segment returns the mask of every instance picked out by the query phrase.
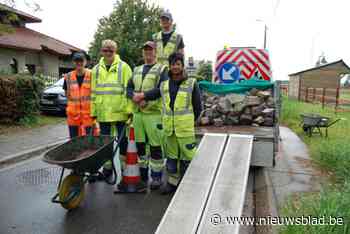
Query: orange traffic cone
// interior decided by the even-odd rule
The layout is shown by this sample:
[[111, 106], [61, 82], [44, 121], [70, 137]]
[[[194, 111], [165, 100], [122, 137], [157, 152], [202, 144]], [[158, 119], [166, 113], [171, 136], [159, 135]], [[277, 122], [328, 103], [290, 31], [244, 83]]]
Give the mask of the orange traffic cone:
[[125, 164], [125, 168], [123, 172], [123, 177], [121, 182], [118, 186], [118, 190], [115, 191], [115, 193], [133, 193], [146, 192], [147, 188], [147, 185], [143, 184], [141, 180], [139, 167], [138, 162], [138, 158], [136, 145], [135, 141], [134, 128], [130, 127], [129, 139], [128, 144]]

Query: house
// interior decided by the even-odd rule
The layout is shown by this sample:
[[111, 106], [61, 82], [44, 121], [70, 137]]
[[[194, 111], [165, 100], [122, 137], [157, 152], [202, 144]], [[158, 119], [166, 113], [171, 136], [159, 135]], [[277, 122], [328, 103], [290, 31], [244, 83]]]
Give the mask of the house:
[[343, 60], [339, 60], [334, 62], [322, 65], [309, 69], [294, 73], [289, 75], [289, 80], [288, 95], [290, 98], [299, 99], [299, 100], [307, 94], [307, 90], [311, 88], [316, 89], [320, 89], [324, 88], [331, 89], [336, 89], [340, 88], [340, 82], [344, 74], [350, 74], [350, 68]]
[[195, 61], [193, 57], [189, 57], [188, 60], [187, 60], [185, 65], [186, 69], [188, 75], [195, 75], [198, 69], [199, 65], [199, 61]]
[[280, 87], [282, 94], [286, 95], [287, 96], [288, 94], [289, 80], [279, 80], [280, 82]]
[[[3, 4], [0, 4], [0, 23], [13, 26], [12, 32], [0, 34], [0, 71], [18, 73], [28, 71], [32, 74], [41, 74], [49, 76], [57, 77], [69, 71], [74, 67], [70, 60], [71, 53], [75, 51], [81, 51], [82, 49], [69, 44], [26, 27], [26, 24], [33, 23], [38, 23], [42, 22], [41, 19]], [[17, 15], [16, 20], [8, 20], [7, 14]]]

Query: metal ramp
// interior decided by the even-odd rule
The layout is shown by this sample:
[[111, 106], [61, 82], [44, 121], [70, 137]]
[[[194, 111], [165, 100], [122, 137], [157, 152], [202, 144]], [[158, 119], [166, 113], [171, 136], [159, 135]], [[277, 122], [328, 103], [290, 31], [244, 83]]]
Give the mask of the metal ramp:
[[[246, 190], [253, 144], [253, 135], [227, 134], [209, 134], [204, 135], [198, 148], [197, 154], [191, 163], [179, 187], [167, 209], [156, 231], [157, 234], [200, 233], [239, 233], [239, 225], [228, 224], [224, 222], [225, 217], [240, 217], [242, 213]], [[213, 225], [213, 217], [220, 214], [220, 224]]]

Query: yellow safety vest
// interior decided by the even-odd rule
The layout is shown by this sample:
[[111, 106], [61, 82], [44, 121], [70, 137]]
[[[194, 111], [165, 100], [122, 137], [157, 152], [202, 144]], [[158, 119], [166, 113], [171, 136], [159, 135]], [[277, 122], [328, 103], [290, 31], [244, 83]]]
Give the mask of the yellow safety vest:
[[[142, 78], [142, 74], [144, 66], [144, 65], [136, 67], [134, 71], [133, 80], [133, 81], [135, 88], [134, 90], [137, 92], [145, 92], [154, 89], [158, 85], [160, 78], [160, 76], [163, 71], [165, 67], [163, 65], [157, 63], [157, 64], [153, 65], [152, 67], [145, 76], [146, 77]], [[137, 112], [140, 111], [144, 113], [159, 113], [160, 115], [160, 99], [156, 100], [148, 101], [146, 107], [141, 109], [135, 106], [133, 111]]]
[[156, 43], [157, 47], [157, 62], [162, 64], [166, 66], [169, 66], [168, 59], [170, 55], [178, 50], [178, 46], [180, 42], [181, 38], [181, 35], [176, 33], [177, 32], [173, 32], [169, 40], [165, 46], [164, 48], [162, 38], [162, 32], [159, 32], [153, 35], [153, 39]]
[[123, 121], [127, 120], [128, 115], [131, 111], [131, 102], [127, 100], [125, 93], [126, 88], [128, 80], [131, 78], [132, 74], [130, 67], [124, 62], [123, 62], [117, 54], [115, 59], [109, 70], [107, 71], [105, 63], [102, 57], [100, 61], [94, 68], [92, 72], [91, 95], [92, 99], [91, 106], [91, 115], [96, 116], [98, 122], [108, 122]]
[[171, 110], [170, 105], [169, 80], [165, 81], [161, 83], [162, 109], [162, 121], [164, 133], [167, 136], [171, 136], [174, 132], [177, 137], [187, 137], [194, 136], [195, 132], [194, 124], [195, 124], [194, 118], [194, 114], [192, 104], [192, 96], [193, 88], [196, 80], [192, 78], [188, 78], [182, 82], [177, 93], [174, 104], [174, 110]]

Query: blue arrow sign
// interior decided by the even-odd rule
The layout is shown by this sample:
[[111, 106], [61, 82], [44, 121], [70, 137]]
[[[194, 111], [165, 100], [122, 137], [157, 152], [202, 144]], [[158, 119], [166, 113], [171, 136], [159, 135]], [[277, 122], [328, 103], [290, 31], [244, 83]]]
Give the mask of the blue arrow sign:
[[220, 83], [233, 83], [239, 80], [240, 76], [240, 71], [239, 67], [235, 64], [231, 63], [224, 63], [220, 68], [218, 72], [219, 80], [220, 78]]

